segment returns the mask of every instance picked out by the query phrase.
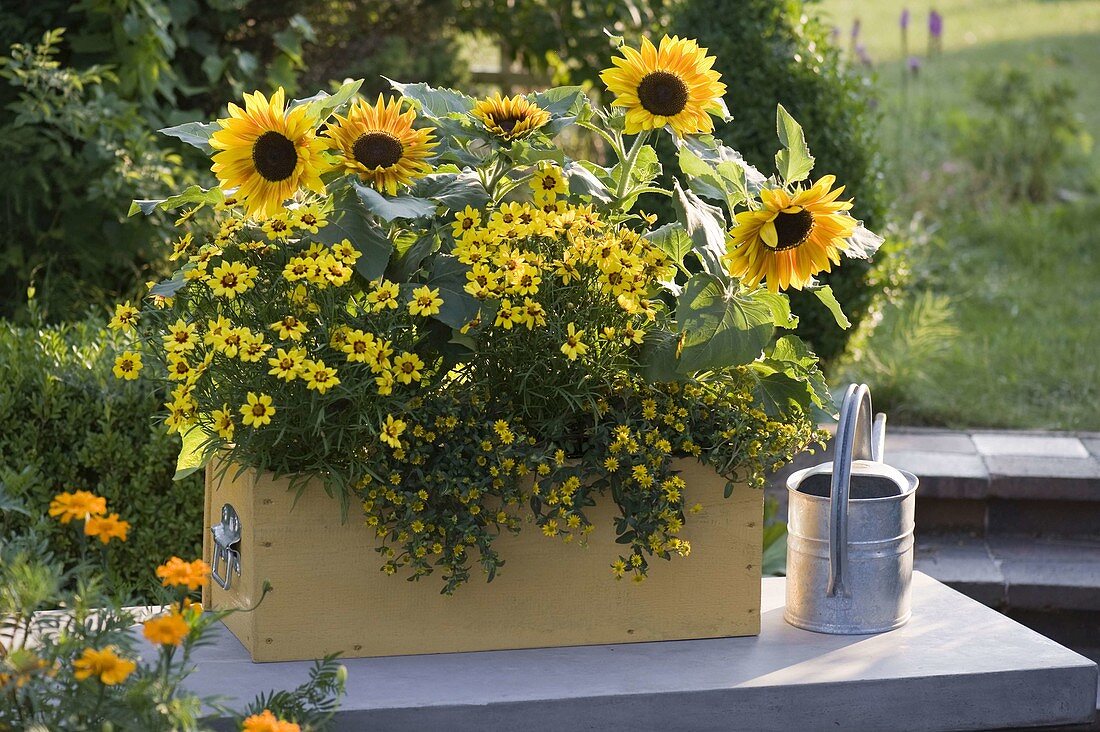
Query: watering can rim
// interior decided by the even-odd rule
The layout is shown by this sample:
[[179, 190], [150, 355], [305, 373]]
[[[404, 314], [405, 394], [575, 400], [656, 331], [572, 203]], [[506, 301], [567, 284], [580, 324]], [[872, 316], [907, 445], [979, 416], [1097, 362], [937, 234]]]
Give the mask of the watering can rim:
[[[917, 490], [920, 481], [915, 474], [875, 460], [852, 460], [851, 467], [861, 469], [872, 468], [876, 473], [895, 481], [902, 490], [898, 495], [867, 498], [856, 498], [849, 496], [848, 500], [862, 503], [866, 502], [903, 500]], [[797, 487], [809, 476], [817, 474], [832, 474], [834, 461], [828, 461], [796, 471], [786, 478], [787, 488], [789, 493], [797, 493], [804, 498], [827, 503], [831, 500], [831, 496], [820, 496], [799, 491]]]

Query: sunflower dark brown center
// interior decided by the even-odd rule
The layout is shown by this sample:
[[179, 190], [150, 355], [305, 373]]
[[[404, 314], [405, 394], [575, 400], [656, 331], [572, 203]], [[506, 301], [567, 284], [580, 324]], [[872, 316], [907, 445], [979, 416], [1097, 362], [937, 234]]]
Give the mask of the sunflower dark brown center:
[[796, 213], [779, 212], [774, 221], [777, 237], [776, 251], [782, 251], [800, 247], [808, 238], [813, 228], [814, 220], [813, 215], [808, 211], [804, 209]]
[[257, 139], [252, 148], [252, 158], [255, 169], [263, 178], [270, 182], [279, 182], [287, 179], [292, 175], [297, 164], [297, 153], [294, 143], [283, 134], [273, 131], [267, 131]]
[[497, 127], [499, 127], [505, 135], [511, 134], [516, 126], [521, 120], [520, 118], [508, 116], [498, 118], [494, 116], [493, 120]]
[[680, 113], [687, 105], [689, 98], [689, 91], [685, 82], [678, 75], [664, 71], [654, 71], [644, 76], [638, 84], [637, 95], [643, 108], [654, 115], [669, 117]]
[[400, 140], [392, 134], [382, 131], [372, 131], [360, 135], [354, 143], [352, 151], [356, 160], [369, 169], [391, 167], [400, 161], [404, 152], [404, 148]]

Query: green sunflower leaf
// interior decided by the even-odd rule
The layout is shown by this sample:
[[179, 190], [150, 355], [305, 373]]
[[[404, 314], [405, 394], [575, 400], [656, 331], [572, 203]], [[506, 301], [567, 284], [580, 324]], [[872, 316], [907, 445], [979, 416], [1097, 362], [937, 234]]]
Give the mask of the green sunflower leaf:
[[223, 199], [223, 194], [219, 188], [205, 189], [197, 185], [192, 185], [179, 194], [163, 199], [148, 199], [132, 201], [127, 216], [133, 216], [140, 212], [146, 215], [152, 214], [156, 210], [167, 211], [191, 204], [201, 206], [219, 204]]
[[359, 90], [363, 83], [362, 79], [345, 82], [335, 93], [331, 94], [322, 90], [307, 98], [295, 100], [288, 105], [288, 109], [293, 109], [306, 104], [308, 114], [318, 119], [325, 119], [336, 109], [351, 100]]
[[794, 408], [808, 410], [812, 407], [810, 386], [807, 382], [795, 378], [766, 363], [751, 363], [750, 367], [756, 378], [755, 394], [768, 415], [774, 418], [786, 416]]
[[158, 130], [159, 133], [176, 138], [208, 154], [213, 153], [213, 149], [209, 144], [209, 139], [214, 132], [221, 128], [217, 123], [191, 122]]
[[818, 298], [830, 311], [833, 315], [838, 325], [843, 329], [847, 329], [851, 327], [851, 323], [844, 313], [832, 290], [831, 286], [827, 285], [812, 288], [812, 291]]
[[705, 273], [698, 273], [689, 280], [677, 300], [676, 316], [683, 336], [679, 370], [683, 373], [736, 366], [752, 362], [759, 357], [774, 333], [774, 317], [770, 306], [754, 293], [747, 294], [735, 292], [721, 278]]
[[394, 251], [394, 246], [387, 236], [385, 230], [373, 222], [352, 188], [346, 188], [333, 195], [333, 209], [328, 215], [328, 223], [311, 238], [320, 243], [330, 246], [338, 244], [347, 238], [362, 254], [355, 264], [356, 271], [369, 280], [382, 277]]
[[583, 105], [589, 102], [581, 86], [563, 86], [550, 89], [527, 96], [529, 100], [551, 114], [553, 118], [575, 116]]
[[438, 173], [419, 179], [413, 189], [415, 197], [432, 200], [452, 210], [461, 210], [468, 206], [481, 209], [488, 203], [490, 197], [476, 173], [472, 169], [456, 173]]
[[724, 276], [725, 270], [722, 259], [726, 252], [725, 220], [721, 210], [704, 202], [692, 191], [683, 189], [678, 180], [674, 180], [673, 202], [680, 224], [694, 242], [693, 250], [700, 260], [706, 271], [712, 275]]
[[432, 288], [438, 288], [443, 302], [435, 318], [454, 329], [460, 329], [474, 319], [482, 308], [482, 303], [464, 290], [467, 281], [466, 274], [469, 268], [453, 256], [440, 254], [435, 260], [431, 277], [426, 285]]
[[411, 84], [402, 83], [383, 77], [397, 91], [405, 97], [415, 102], [424, 116], [432, 118], [444, 117], [451, 114], [464, 114], [473, 109], [475, 103], [474, 99], [458, 91], [447, 88], [434, 88], [422, 82]]
[[777, 105], [777, 132], [783, 149], [777, 153], [775, 159], [776, 167], [784, 182], [791, 183], [805, 180], [814, 166], [814, 158], [809, 151], [802, 128], [786, 110], [782, 105]]
[[606, 203], [611, 201], [611, 193], [604, 183], [586, 167], [574, 161], [569, 161], [563, 168], [563, 173], [572, 195], [578, 195], [589, 196], [593, 199]]
[[644, 237], [668, 256], [673, 262], [682, 267], [684, 266], [684, 258], [692, 251], [693, 241], [681, 225], [671, 222], [645, 234]]
[[399, 219], [416, 219], [428, 217], [435, 213], [436, 203], [432, 201], [405, 195], [400, 195], [391, 197], [385, 196], [369, 186], [353, 181], [354, 190], [365, 207], [384, 221], [389, 222]]

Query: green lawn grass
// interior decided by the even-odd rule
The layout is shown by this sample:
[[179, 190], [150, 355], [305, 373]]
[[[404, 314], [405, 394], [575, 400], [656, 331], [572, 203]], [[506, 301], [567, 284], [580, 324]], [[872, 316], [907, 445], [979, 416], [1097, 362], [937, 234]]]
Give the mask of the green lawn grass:
[[[1043, 79], [1068, 81], [1079, 93], [1073, 104], [1093, 138], [1100, 143], [1100, 1], [943, 0], [939, 2], [824, 0], [816, 10], [840, 29], [845, 43], [854, 17], [862, 21], [861, 39], [873, 60], [884, 117], [881, 133], [900, 220], [919, 214], [923, 227], [936, 230], [926, 243], [910, 250], [915, 276], [912, 288], [885, 309], [883, 327], [868, 339], [867, 350], [885, 355], [842, 365], [835, 379], [864, 378], [887, 397], [885, 405], [900, 422], [955, 426], [1100, 430], [1100, 253], [1100, 202], [1093, 193], [1079, 200], [1037, 204], [1000, 202], [968, 192], [965, 178], [951, 175], [950, 118], [975, 112], [968, 80], [973, 71], [1002, 64], [1032, 65]], [[939, 330], [922, 342], [912, 314], [928, 304], [928, 294], [950, 302], [949, 321], [959, 335], [946, 339]], [[922, 58], [921, 72], [903, 85], [904, 63], [898, 19], [906, 4], [911, 9], [910, 52]], [[945, 16], [944, 53], [927, 59], [927, 12], [934, 6]], [[1087, 192], [1091, 173], [1064, 188]], [[1090, 167], [1100, 170], [1100, 145], [1094, 147]]]

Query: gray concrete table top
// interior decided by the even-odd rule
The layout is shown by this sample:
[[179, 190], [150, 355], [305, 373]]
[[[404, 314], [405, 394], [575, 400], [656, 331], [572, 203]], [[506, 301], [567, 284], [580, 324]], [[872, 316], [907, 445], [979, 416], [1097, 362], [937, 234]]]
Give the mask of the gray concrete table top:
[[[611, 730], [755, 730], [956, 730], [1008, 728], [1088, 722], [1095, 712], [1097, 673], [1096, 664], [920, 573], [914, 573], [912, 621], [898, 630], [874, 636], [832, 636], [795, 629], [783, 620], [784, 578], [763, 579], [762, 630], [758, 637], [361, 659], [347, 659], [347, 692], [337, 719], [337, 729], [382, 731]], [[249, 701], [257, 692], [295, 686], [305, 680], [310, 662], [253, 664], [237, 640], [221, 627], [218, 641], [196, 653], [197, 669], [187, 684], [194, 692]]]

